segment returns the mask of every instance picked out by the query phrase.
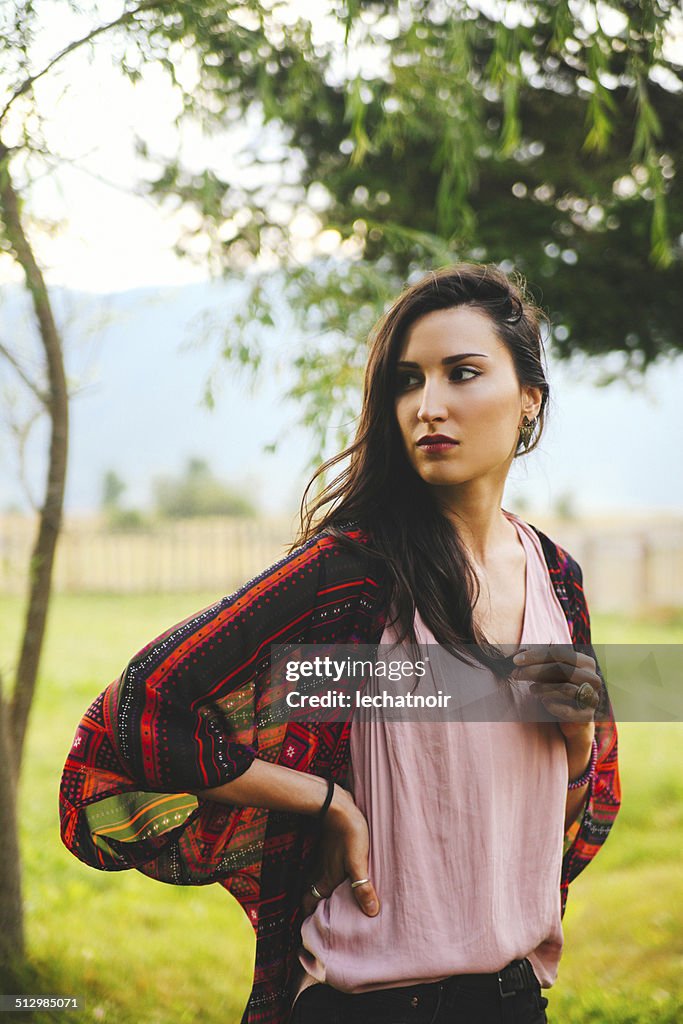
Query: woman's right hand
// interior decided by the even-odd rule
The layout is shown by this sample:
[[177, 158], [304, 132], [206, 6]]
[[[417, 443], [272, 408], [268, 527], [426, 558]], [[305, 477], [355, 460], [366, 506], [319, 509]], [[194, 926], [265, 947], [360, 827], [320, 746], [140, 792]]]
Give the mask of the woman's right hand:
[[[305, 915], [312, 913], [318, 901], [310, 890], [312, 883], [325, 898], [348, 876], [353, 881], [368, 878], [369, 836], [367, 821], [349, 792], [339, 785], [335, 785], [331, 802], [324, 818], [318, 852], [317, 869], [310, 879], [302, 904]], [[261, 807], [299, 814], [318, 815], [328, 789], [328, 782], [324, 778], [261, 760], [257, 756], [246, 771], [235, 779], [207, 790], [193, 791], [199, 798], [235, 806]], [[379, 902], [372, 881], [351, 889], [359, 906], [369, 917], [379, 913]]]
[[[349, 792], [336, 784], [333, 797], [324, 819], [315, 871], [302, 901], [303, 912], [307, 916], [313, 912], [319, 900], [312, 894], [311, 882], [323, 897], [328, 898], [334, 889], [348, 877], [353, 881], [368, 878], [369, 836], [367, 821]], [[363, 914], [373, 917], [379, 912], [379, 900], [371, 880], [351, 890]]]

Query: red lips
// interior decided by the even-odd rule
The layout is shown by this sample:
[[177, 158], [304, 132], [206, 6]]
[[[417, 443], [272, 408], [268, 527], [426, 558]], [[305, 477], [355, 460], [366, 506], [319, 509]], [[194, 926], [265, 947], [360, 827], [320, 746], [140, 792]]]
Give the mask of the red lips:
[[457, 445], [459, 442], [452, 438], [441, 434], [433, 434], [429, 435], [426, 435], [419, 439], [417, 443], [418, 446], [447, 445]]

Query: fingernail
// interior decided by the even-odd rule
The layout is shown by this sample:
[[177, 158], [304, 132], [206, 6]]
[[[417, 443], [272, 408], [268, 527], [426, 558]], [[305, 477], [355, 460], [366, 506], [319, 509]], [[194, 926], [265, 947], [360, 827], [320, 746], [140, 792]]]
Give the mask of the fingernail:
[[517, 664], [522, 664], [526, 659], [526, 651], [521, 651], [514, 655], [512, 661]]
[[368, 902], [367, 907], [369, 912], [374, 914], [377, 910], [377, 904], [375, 900]]

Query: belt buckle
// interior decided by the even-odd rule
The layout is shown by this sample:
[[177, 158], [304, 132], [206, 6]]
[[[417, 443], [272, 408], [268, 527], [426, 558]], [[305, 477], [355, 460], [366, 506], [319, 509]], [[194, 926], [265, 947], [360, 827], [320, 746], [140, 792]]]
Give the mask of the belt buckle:
[[498, 985], [501, 998], [504, 999], [509, 997], [513, 997], [517, 994], [515, 988], [511, 991], [505, 991], [503, 988], [503, 983], [502, 972], [499, 972], [497, 976]]

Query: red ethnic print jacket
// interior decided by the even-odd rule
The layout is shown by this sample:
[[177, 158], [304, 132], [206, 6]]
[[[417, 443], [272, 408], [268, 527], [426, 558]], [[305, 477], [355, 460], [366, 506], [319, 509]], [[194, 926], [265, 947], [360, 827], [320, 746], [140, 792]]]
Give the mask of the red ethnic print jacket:
[[[349, 767], [350, 720], [325, 723], [275, 722], [268, 713], [271, 644], [379, 644], [388, 613], [388, 580], [385, 565], [365, 550], [369, 537], [353, 523], [345, 528], [345, 541], [322, 532], [228, 596], [160, 636], [134, 656], [122, 674], [93, 703], [82, 718], [64, 768], [60, 796], [61, 832], [65, 845], [86, 864], [107, 871], [135, 868], [152, 878], [179, 885], [221, 884], [238, 900], [251, 921], [257, 937], [254, 983], [242, 1024], [285, 1024], [289, 1013], [300, 944], [301, 900], [309, 879], [318, 830], [313, 818], [251, 807], [233, 807], [197, 798], [190, 793], [227, 783], [245, 771], [256, 757], [344, 783]], [[605, 842], [620, 803], [616, 728], [611, 715], [595, 725], [600, 755], [584, 811], [566, 835], [561, 880], [561, 904], [564, 911], [569, 883], [585, 868]], [[590, 627], [579, 565], [563, 550], [538, 530], [551, 582], [565, 613], [574, 645], [590, 645]]]

